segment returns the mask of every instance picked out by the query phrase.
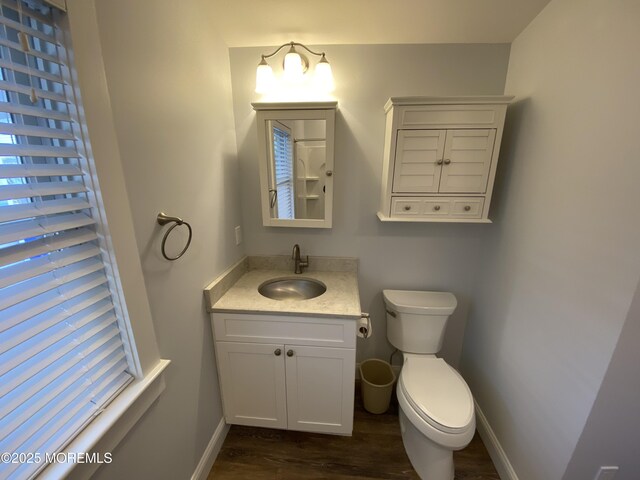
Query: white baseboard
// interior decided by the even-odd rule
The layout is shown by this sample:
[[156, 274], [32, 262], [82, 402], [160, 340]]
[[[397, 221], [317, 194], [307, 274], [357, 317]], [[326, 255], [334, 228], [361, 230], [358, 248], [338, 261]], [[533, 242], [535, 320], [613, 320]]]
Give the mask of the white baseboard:
[[476, 423], [477, 429], [486, 447], [499, 475], [502, 480], [519, 480], [519, 479], [498, 439], [488, 422], [478, 403], [474, 400], [476, 416]]
[[230, 427], [225, 422], [224, 417], [222, 417], [199, 462], [190, 480], [206, 480], [225, 439]]

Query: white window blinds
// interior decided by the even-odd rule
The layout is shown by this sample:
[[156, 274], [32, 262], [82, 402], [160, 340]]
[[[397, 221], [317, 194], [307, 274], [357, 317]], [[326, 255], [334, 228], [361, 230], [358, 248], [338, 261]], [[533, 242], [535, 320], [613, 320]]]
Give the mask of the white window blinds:
[[277, 195], [278, 218], [283, 219], [294, 219], [294, 189], [293, 156], [293, 146], [291, 132], [287, 127], [273, 125], [273, 143], [275, 170], [275, 179]]
[[52, 11], [36, 1], [2, 0], [0, 16], [0, 452], [42, 454], [38, 463], [0, 463], [0, 479], [29, 479], [44, 466], [46, 454], [61, 450], [132, 378], [114, 303], [110, 291], [109, 266], [103, 262], [93, 191], [78, 127], [74, 119], [76, 109], [64, 79], [69, 78], [64, 47], [58, 43]]

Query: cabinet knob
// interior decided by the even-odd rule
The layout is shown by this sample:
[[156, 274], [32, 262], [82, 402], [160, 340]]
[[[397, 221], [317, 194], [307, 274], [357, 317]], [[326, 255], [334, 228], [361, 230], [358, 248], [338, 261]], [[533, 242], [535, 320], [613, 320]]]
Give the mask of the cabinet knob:
[[442, 159], [438, 159], [440, 160], [437, 160], [436, 164], [438, 165], [442, 165], [443, 164], [443, 160]]
[[436, 205], [432, 208], [436, 211], [439, 211], [441, 207], [438, 205]]
[[470, 211], [471, 207], [468, 205], [467, 204], [464, 208], [465, 211]]
[[411, 206], [409, 205], [405, 205], [404, 208], [405, 211], [407, 211], [411, 210]]
[[280, 350], [279, 348], [274, 351], [275, 356], [280, 356], [282, 352], [281, 349]]
[[327, 170], [325, 174], [326, 174], [327, 177], [331, 177], [333, 175], [333, 171], [331, 170]]
[[287, 352], [287, 356], [290, 357], [292, 357], [293, 356], [295, 352], [292, 350], [288, 350]]
[[448, 165], [452, 162], [451, 161], [450, 159], [446, 159], [445, 161], [444, 159], [444, 164], [447, 165]]

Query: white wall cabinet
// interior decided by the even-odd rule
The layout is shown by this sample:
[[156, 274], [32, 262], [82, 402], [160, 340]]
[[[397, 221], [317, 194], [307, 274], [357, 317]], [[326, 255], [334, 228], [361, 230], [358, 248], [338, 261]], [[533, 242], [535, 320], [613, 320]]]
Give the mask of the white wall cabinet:
[[227, 423], [304, 431], [350, 435], [353, 427], [356, 322], [352, 319], [221, 313], [212, 313], [214, 336], [225, 418]]
[[492, 96], [488, 97], [409, 97], [391, 98], [385, 107], [387, 117], [386, 127], [381, 202], [381, 208], [377, 215], [382, 221], [445, 222], [490, 222], [488, 215], [507, 105], [514, 97]]

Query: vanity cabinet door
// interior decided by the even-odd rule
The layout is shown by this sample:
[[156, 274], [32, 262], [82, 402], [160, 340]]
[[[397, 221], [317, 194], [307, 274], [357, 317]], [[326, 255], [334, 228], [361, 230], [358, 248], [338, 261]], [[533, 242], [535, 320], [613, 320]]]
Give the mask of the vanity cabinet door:
[[456, 129], [447, 131], [442, 172], [439, 187], [439, 193], [485, 193], [490, 169], [496, 133], [495, 129]]
[[285, 346], [281, 344], [264, 344], [229, 342], [216, 342], [216, 350], [226, 422], [230, 424], [248, 425], [275, 428], [287, 428], [287, 409], [285, 391]]
[[285, 362], [286, 366], [286, 377], [288, 420], [288, 428], [292, 430], [345, 434], [351, 434], [353, 422], [354, 387], [355, 377], [355, 349], [350, 349], [287, 345]]

